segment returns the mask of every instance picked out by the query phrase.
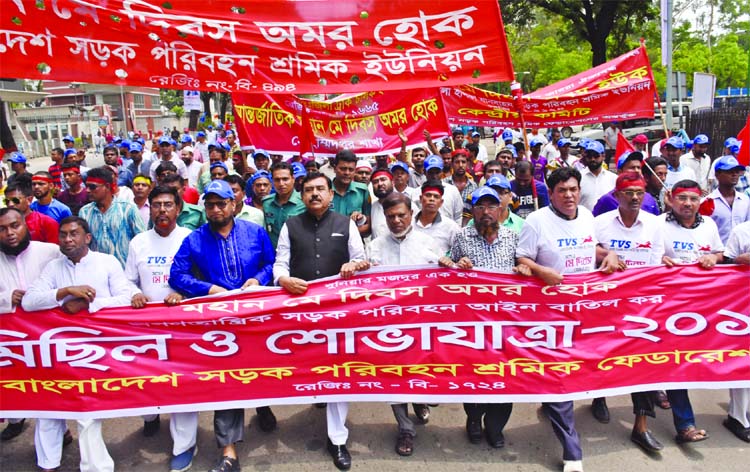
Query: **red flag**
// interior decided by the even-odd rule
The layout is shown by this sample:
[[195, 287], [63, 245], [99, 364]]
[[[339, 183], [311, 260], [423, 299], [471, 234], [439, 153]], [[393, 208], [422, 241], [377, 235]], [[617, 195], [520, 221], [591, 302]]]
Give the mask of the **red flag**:
[[615, 153], [615, 159], [618, 159], [623, 153], [628, 151], [632, 152], [636, 150], [632, 145], [622, 133], [622, 132], [618, 130], [617, 137], [617, 141]]
[[750, 115], [748, 115], [744, 128], [738, 133], [737, 138], [741, 143], [740, 149], [738, 155], [736, 156], [739, 163], [744, 166], [750, 166]]

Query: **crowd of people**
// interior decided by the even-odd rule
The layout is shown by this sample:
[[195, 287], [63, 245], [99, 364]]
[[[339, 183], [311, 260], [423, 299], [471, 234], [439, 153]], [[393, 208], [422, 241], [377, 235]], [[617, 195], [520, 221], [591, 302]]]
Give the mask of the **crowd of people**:
[[[89, 169], [70, 135], [52, 152], [49, 170], [29, 173], [24, 155], [12, 153], [0, 211], [0, 313], [58, 308], [70, 314], [128, 304], [136, 310], [155, 300], [174, 306], [187, 299], [258, 285], [278, 285], [291, 294], [303, 294], [312, 280], [337, 275], [348, 278], [373, 266], [435, 265], [443, 270], [474, 268], [538, 278], [548, 285], [560, 284], [566, 275], [596, 271], [608, 274], [634, 267], [697, 264], [709, 271], [720, 263], [750, 264], [750, 199], [747, 169], [736, 160], [740, 142], [727, 138], [724, 154], [713, 159], [705, 153], [710, 139], [701, 133], [688, 143], [678, 136], [663, 140], [650, 154], [642, 137], [634, 138], [634, 149], [614, 158], [607, 169], [603, 142], [581, 142], [573, 153], [573, 143], [553, 130], [550, 137], [532, 136], [527, 153], [515, 132], [503, 130], [493, 159], [475, 131], [467, 139], [459, 129], [437, 144], [424, 132], [425, 145], [407, 149], [407, 137], [400, 131], [403, 146], [399, 155], [379, 155], [370, 160], [343, 149], [330, 159], [285, 158], [259, 149], [243, 151], [233, 129], [209, 130], [147, 140], [137, 136], [102, 146], [105, 165]], [[709, 433], [696, 424], [687, 389], [632, 393], [635, 420], [631, 440], [646, 451], [657, 452], [664, 447], [647, 427], [655, 406], [672, 409], [678, 443], [703, 441]], [[467, 440], [501, 449], [513, 404], [464, 403]], [[564, 472], [583, 471], [583, 453], [573, 414], [573, 401], [543, 403], [543, 410], [562, 446]], [[215, 411], [214, 433], [220, 451], [213, 472], [241, 470], [235, 445], [244, 438], [244, 409]], [[38, 465], [43, 471], [59, 468], [64, 446], [74, 440], [64, 420], [37, 419], [34, 437]], [[186, 412], [169, 415], [173, 445], [170, 471], [189, 470], [196, 452], [198, 413]], [[101, 420], [78, 420], [82, 471], [112, 471], [115, 467], [101, 434]], [[327, 448], [337, 469], [349, 470], [347, 403], [326, 403]], [[740, 439], [750, 443], [750, 389], [731, 389], [728, 415], [723, 424]], [[410, 456], [415, 448], [415, 422], [406, 403], [391, 405], [397, 426], [395, 453]], [[272, 432], [278, 425], [271, 407], [257, 408], [260, 429]], [[22, 433], [25, 419], [10, 419], [0, 437], [7, 442]], [[596, 398], [590, 409], [602, 424], [611, 421], [605, 398]], [[152, 436], [161, 428], [159, 415], [144, 416], [143, 435]], [[413, 404], [416, 421], [426, 423], [431, 415], [429, 405]], [[639, 241], [651, 241], [650, 247], [638, 247]]]

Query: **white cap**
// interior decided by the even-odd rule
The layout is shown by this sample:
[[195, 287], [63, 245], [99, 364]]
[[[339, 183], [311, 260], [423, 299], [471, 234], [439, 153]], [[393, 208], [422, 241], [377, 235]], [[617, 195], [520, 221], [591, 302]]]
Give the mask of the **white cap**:
[[358, 160], [356, 164], [355, 170], [356, 169], [358, 169], [365, 168], [371, 171], [372, 167], [371, 163], [367, 160]]

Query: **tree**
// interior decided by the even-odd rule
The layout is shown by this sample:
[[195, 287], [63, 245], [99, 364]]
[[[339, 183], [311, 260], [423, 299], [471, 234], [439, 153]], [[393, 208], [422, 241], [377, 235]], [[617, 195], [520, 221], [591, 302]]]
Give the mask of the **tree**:
[[176, 106], [184, 107], [184, 95], [182, 90], [160, 89], [160, 95], [161, 103], [166, 109], [170, 110]]
[[227, 93], [220, 93], [219, 98], [219, 121], [223, 123], [226, 121], [226, 116], [231, 98], [231, 94]]
[[[654, 18], [656, 9], [652, 0], [500, 0], [504, 19], [525, 28], [533, 19], [533, 7], [538, 7], [549, 13], [559, 16], [568, 21], [575, 36], [589, 43], [592, 54], [592, 67], [608, 61], [608, 38], [612, 35], [621, 40], [634, 31], [636, 26]], [[627, 51], [627, 44], [622, 41], [615, 41], [610, 46], [616, 54]]]
[[212, 122], [211, 100], [214, 98], [215, 94], [214, 92], [208, 92], [200, 91], [200, 98], [203, 104], [203, 109], [208, 121]]
[[185, 113], [185, 111], [183, 107], [178, 105], [174, 105], [170, 110], [171, 112], [175, 114], [176, 118], [179, 120]]

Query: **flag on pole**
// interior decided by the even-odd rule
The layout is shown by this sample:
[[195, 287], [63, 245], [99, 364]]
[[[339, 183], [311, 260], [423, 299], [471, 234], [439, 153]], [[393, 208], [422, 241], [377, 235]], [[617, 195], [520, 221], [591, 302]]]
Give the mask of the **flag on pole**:
[[744, 166], [750, 166], [750, 115], [748, 115], [745, 126], [741, 129], [736, 138], [741, 142], [739, 152], [736, 157], [739, 163]]

